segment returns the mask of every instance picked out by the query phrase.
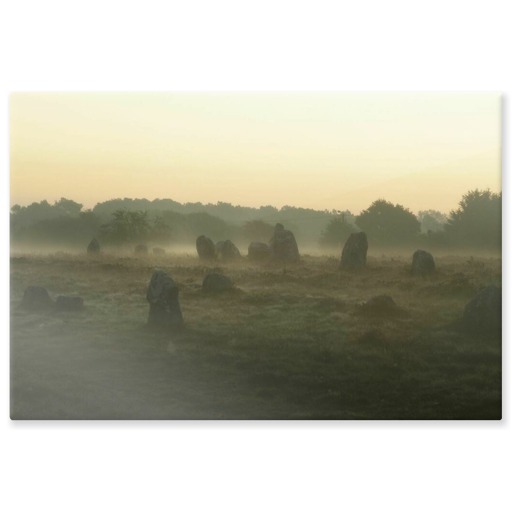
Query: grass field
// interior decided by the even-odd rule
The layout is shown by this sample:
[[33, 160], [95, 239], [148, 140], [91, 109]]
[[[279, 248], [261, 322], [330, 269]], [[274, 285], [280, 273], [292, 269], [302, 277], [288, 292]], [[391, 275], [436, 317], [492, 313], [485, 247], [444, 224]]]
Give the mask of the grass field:
[[[147, 256], [105, 255], [95, 258], [64, 253], [37, 255], [27, 253], [11, 255], [11, 418], [18, 419], [501, 419], [501, 338], [469, 337], [456, 328], [466, 304], [482, 286], [501, 283], [501, 259], [463, 256], [436, 257], [437, 271], [431, 278], [420, 278], [409, 275], [410, 257], [370, 255], [367, 268], [359, 272], [339, 271], [339, 257], [303, 256], [300, 263], [290, 267], [250, 264], [245, 258], [238, 263], [205, 265], [194, 255]], [[154, 269], [164, 269], [178, 282], [185, 327], [176, 334], [157, 333], [146, 327], [148, 304], [144, 295]], [[45, 286], [52, 297], [77, 294], [84, 298], [85, 310], [75, 313], [30, 313], [18, 308], [26, 286]], [[206, 295], [201, 288], [203, 277], [214, 267], [234, 279], [235, 290], [219, 295]], [[390, 295], [399, 307], [395, 314], [385, 316], [366, 311], [360, 304], [379, 294]]]

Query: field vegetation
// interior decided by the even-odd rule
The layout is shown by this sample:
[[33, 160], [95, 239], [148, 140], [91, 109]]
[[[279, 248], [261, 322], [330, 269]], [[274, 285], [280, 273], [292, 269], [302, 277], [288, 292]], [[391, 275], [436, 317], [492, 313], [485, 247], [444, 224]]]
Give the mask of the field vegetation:
[[[496, 419], [501, 418], [501, 337], [464, 332], [460, 322], [465, 305], [479, 289], [490, 284], [501, 286], [501, 259], [498, 252], [484, 255], [435, 254], [437, 270], [431, 277], [413, 277], [410, 272], [412, 254], [370, 249], [367, 268], [357, 271], [339, 270], [339, 251], [320, 256], [302, 254], [300, 264], [290, 265], [250, 263], [246, 257], [231, 263], [202, 263], [193, 249], [179, 254], [169, 245], [167, 254], [139, 256], [107, 249], [95, 257], [85, 255], [85, 247], [78, 252], [11, 252], [11, 416], [16, 419]], [[185, 326], [178, 333], [154, 331], [147, 327], [148, 304], [144, 295], [154, 269], [166, 270], [178, 284]], [[59, 295], [83, 296], [85, 308], [79, 312], [29, 312], [19, 307], [25, 288], [31, 285], [44, 286], [53, 298]], [[220, 294], [206, 294], [201, 287], [203, 278], [214, 269], [233, 278], [235, 290]], [[391, 296], [397, 305], [393, 312], [363, 307], [370, 298], [383, 294]], [[264, 225], [253, 224], [253, 229], [266, 230]]]

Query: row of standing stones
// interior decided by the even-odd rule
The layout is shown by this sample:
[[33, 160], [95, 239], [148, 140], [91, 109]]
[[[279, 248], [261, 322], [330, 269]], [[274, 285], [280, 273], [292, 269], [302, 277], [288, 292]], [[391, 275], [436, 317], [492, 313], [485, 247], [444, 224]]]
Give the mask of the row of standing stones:
[[[299, 261], [299, 250], [293, 233], [289, 230], [284, 229], [283, 225], [278, 223], [275, 227], [274, 233], [268, 244], [263, 242], [253, 242], [249, 245], [248, 252], [248, 258], [253, 261], [264, 261], [272, 258], [277, 261], [294, 263]], [[201, 235], [196, 239], [196, 248], [198, 255], [201, 260], [210, 261], [214, 260], [229, 261], [240, 259], [241, 255], [239, 250], [231, 240], [226, 240], [215, 243], [208, 237]], [[87, 250], [88, 255], [96, 255], [100, 254], [100, 245], [97, 239], [93, 238], [88, 245]], [[144, 244], [140, 244], [135, 247], [134, 252], [137, 255], [145, 255], [149, 252], [148, 247]], [[157, 255], [161, 255], [165, 254], [165, 249], [156, 246], [153, 250], [153, 254]]]
[[[172, 277], [162, 270], [156, 270], [153, 275], [148, 286], [146, 297], [150, 307], [148, 322], [150, 326], [174, 329], [183, 326], [183, 319], [178, 297], [179, 289]], [[465, 307], [462, 319], [462, 325], [465, 331], [481, 334], [492, 334], [501, 333], [501, 289], [493, 285], [482, 289]], [[265, 261], [270, 259], [285, 263], [298, 262], [300, 258], [297, 244], [294, 235], [281, 224], [276, 224], [273, 235], [268, 244], [261, 242], [253, 242], [249, 245], [248, 258], [254, 261]], [[82, 297], [58, 296], [55, 302], [50, 298], [46, 288], [31, 286], [25, 290], [21, 305], [25, 309], [35, 311], [51, 309], [58, 311], [78, 311], [84, 308]], [[210, 261], [214, 260], [231, 261], [241, 258], [240, 251], [230, 240], [221, 241], [216, 244], [208, 237], [201, 235], [196, 239], [196, 248], [200, 259]], [[368, 242], [365, 232], [351, 234], [343, 247], [340, 264], [341, 269], [357, 269], [365, 267], [367, 260]], [[360, 312], [364, 313], [394, 315], [400, 310], [391, 297], [382, 295], [370, 299], [361, 306]], [[425, 276], [433, 273], [436, 267], [433, 256], [428, 251], [418, 250], [413, 254], [411, 273], [418, 276]], [[233, 282], [229, 277], [212, 271], [204, 278], [202, 286], [203, 292], [220, 293], [233, 289]], [[97, 240], [93, 239], [86, 250], [90, 254], [99, 254], [100, 246]], [[147, 254], [147, 246], [141, 245], [136, 247], [135, 253]], [[162, 254], [166, 251], [161, 249], [157, 254]]]
[[[268, 243], [262, 242], [251, 242], [248, 248], [248, 260], [261, 262], [271, 260], [283, 263], [297, 263], [300, 259], [298, 246], [294, 235], [290, 230], [286, 230], [282, 224], [278, 223], [275, 227], [273, 236]], [[241, 252], [231, 240], [226, 240], [215, 243], [209, 238], [201, 234], [196, 240], [196, 249], [200, 259], [206, 261], [220, 260], [225, 262], [234, 261], [241, 258]], [[368, 244], [365, 232], [351, 234], [343, 247], [341, 257], [340, 268], [347, 269], [354, 269], [366, 267]], [[427, 275], [435, 271], [435, 263], [431, 254], [422, 250], [418, 250], [414, 253], [411, 272], [416, 275]], [[92, 239], [87, 248], [87, 254], [96, 255], [100, 253], [100, 245], [97, 239]], [[138, 255], [148, 254], [148, 247], [142, 243], [135, 247], [134, 253]], [[166, 252], [163, 248], [155, 247], [152, 252], [157, 255], [162, 255]]]
[[[271, 259], [275, 261], [286, 263], [297, 263], [300, 259], [298, 247], [295, 237], [290, 230], [286, 230], [282, 224], [278, 223], [275, 227], [273, 235], [268, 244], [263, 242], [251, 242], [248, 248], [248, 259], [252, 261], [266, 261]], [[220, 241], [215, 244], [212, 240], [204, 235], [200, 235], [196, 241], [196, 248], [198, 255], [201, 260], [210, 261], [218, 259], [222, 261], [232, 261], [241, 258], [240, 251], [231, 240]]]
[[[368, 244], [366, 234], [363, 232], [351, 234], [347, 240], [343, 248], [341, 258], [340, 267], [344, 269], [356, 269], [366, 267]], [[418, 250], [413, 253], [411, 272], [414, 275], [425, 276], [431, 274], [435, 271], [435, 264], [433, 256], [429, 252], [422, 250]]]

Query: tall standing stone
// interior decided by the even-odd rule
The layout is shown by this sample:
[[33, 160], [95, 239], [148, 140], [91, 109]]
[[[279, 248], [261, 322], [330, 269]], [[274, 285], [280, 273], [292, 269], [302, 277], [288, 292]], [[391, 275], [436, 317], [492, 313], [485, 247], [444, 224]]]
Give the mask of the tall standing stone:
[[435, 263], [432, 254], [426, 251], [422, 250], [418, 250], [414, 252], [413, 257], [411, 271], [413, 275], [425, 276], [431, 274], [435, 271]]
[[183, 319], [178, 297], [179, 290], [174, 280], [165, 271], [154, 271], [148, 287], [146, 296], [150, 306], [148, 321], [148, 325], [155, 327], [173, 330], [183, 326]]
[[298, 247], [294, 236], [292, 232], [288, 230], [286, 230], [282, 224], [279, 223], [275, 225], [274, 234], [270, 240], [269, 245], [273, 258], [281, 262], [294, 263], [299, 261], [300, 257]]
[[93, 238], [88, 245], [87, 249], [87, 253], [90, 255], [96, 255], [100, 253], [100, 245], [97, 239]]
[[212, 240], [204, 235], [200, 235], [196, 241], [196, 249], [200, 259], [205, 260], [214, 260], [216, 257], [216, 253], [215, 246]]
[[362, 268], [366, 266], [368, 246], [367, 236], [363, 231], [358, 233], [352, 233], [347, 240], [342, 251], [340, 267], [344, 269], [353, 269]]
[[223, 241], [217, 242], [216, 247], [216, 252], [222, 261], [230, 261], [235, 260], [241, 257], [240, 251], [231, 240], [227, 240]]

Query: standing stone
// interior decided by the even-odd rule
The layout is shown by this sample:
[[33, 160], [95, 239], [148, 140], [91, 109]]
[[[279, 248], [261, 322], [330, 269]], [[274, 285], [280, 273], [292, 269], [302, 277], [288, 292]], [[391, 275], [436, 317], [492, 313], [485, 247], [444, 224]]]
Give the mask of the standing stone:
[[202, 287], [205, 292], [218, 293], [224, 292], [229, 290], [233, 288], [233, 284], [232, 280], [228, 277], [222, 274], [216, 273], [210, 273], [204, 278], [203, 282]]
[[53, 302], [49, 295], [47, 290], [43, 287], [37, 286], [30, 286], [26, 288], [22, 300], [21, 307], [27, 310], [32, 311], [39, 311], [51, 308], [53, 306]]
[[342, 251], [340, 267], [346, 269], [353, 269], [362, 268], [366, 266], [368, 243], [366, 234], [363, 232], [351, 233], [345, 244]]
[[297, 244], [294, 236], [292, 232], [288, 230], [285, 230], [282, 224], [279, 223], [275, 225], [274, 234], [269, 243], [269, 245], [273, 258], [282, 262], [293, 263], [298, 262], [300, 258]]
[[205, 260], [214, 260], [216, 257], [216, 253], [215, 246], [212, 240], [204, 235], [200, 235], [196, 241], [196, 248], [200, 259]]
[[226, 261], [231, 261], [240, 258], [241, 256], [239, 249], [229, 240], [224, 241], [220, 241], [215, 245], [217, 254], [221, 260]]
[[481, 290], [465, 307], [462, 320], [465, 330], [472, 333], [495, 335], [501, 333], [502, 327], [502, 294], [501, 289], [496, 286], [492, 285]]
[[179, 291], [175, 282], [165, 271], [155, 271], [149, 283], [146, 297], [150, 305], [150, 309], [148, 319], [148, 325], [155, 327], [162, 328], [175, 329], [181, 327], [183, 323], [183, 319], [178, 297]]
[[87, 253], [90, 255], [96, 255], [100, 253], [100, 245], [97, 239], [93, 238], [88, 245], [87, 249]]
[[165, 249], [164, 249], [160, 247], [154, 247], [152, 250], [153, 254], [158, 256], [165, 255], [166, 252]]
[[140, 244], [136, 246], [134, 251], [136, 255], [147, 255], [148, 253], [148, 247], [144, 244]]
[[270, 247], [266, 243], [260, 242], [251, 242], [248, 248], [248, 256], [249, 260], [254, 261], [264, 261], [268, 259], [272, 254]]
[[414, 252], [411, 271], [413, 275], [425, 276], [434, 272], [435, 270], [435, 263], [432, 254], [426, 251], [422, 250], [418, 250]]

